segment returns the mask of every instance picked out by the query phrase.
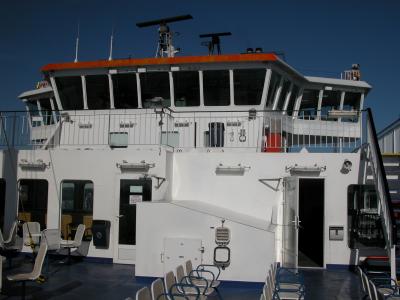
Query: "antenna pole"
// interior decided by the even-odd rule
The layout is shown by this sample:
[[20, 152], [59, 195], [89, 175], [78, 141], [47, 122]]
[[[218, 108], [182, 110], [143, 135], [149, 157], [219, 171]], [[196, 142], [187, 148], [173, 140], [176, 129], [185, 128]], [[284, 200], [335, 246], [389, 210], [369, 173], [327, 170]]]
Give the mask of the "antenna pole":
[[113, 50], [113, 46], [114, 32], [114, 28], [113, 26], [110, 40], [110, 52], [108, 60], [110, 61], [112, 60]]
[[80, 24], [78, 21], [78, 29], [76, 41], [75, 54], [75, 58], [74, 62], [77, 63], [78, 61], [79, 44], [79, 42], [80, 28]]

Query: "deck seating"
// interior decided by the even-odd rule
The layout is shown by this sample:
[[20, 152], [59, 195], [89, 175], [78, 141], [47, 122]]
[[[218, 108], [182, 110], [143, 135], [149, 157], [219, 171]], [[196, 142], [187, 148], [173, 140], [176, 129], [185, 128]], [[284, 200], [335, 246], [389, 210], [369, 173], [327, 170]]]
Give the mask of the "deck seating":
[[162, 279], [159, 278], [154, 281], [153, 281], [151, 285], [151, 289], [152, 299], [155, 300], [168, 300], [166, 295], [165, 292], [164, 284]]
[[75, 235], [74, 240], [61, 240], [60, 247], [68, 250], [68, 256], [67, 260], [68, 264], [70, 262], [71, 250], [79, 248], [81, 245], [85, 230], [85, 225], [83, 224], [79, 224], [76, 231]]
[[395, 281], [389, 277], [391, 276], [384, 272], [367, 272], [363, 271], [360, 267], [357, 267], [357, 270], [360, 277], [361, 285], [363, 291], [365, 295], [369, 297], [369, 299], [373, 300], [377, 300], [382, 298], [389, 299], [392, 297], [400, 297], [399, 291], [399, 287]]
[[39, 245], [41, 233], [40, 227], [40, 223], [36, 222], [25, 222], [23, 225], [23, 244], [32, 248], [33, 249], [38, 245]]
[[28, 273], [23, 273], [12, 275], [7, 276], [7, 279], [10, 281], [22, 282], [22, 299], [25, 299], [26, 282], [29, 281], [34, 281], [40, 277], [41, 273], [43, 264], [45, 256], [46, 256], [47, 248], [47, 244], [43, 242], [43, 243], [40, 244], [39, 250], [35, 260], [34, 266], [32, 272]]
[[263, 300], [296, 299], [297, 300], [304, 299], [305, 295], [305, 290], [304, 281], [300, 273], [298, 273], [296, 269], [284, 268], [279, 267], [275, 264], [272, 264], [267, 273], [267, 276], [260, 299]]
[[135, 300], [152, 300], [152, 297], [150, 291], [148, 287], [145, 287], [137, 291]]

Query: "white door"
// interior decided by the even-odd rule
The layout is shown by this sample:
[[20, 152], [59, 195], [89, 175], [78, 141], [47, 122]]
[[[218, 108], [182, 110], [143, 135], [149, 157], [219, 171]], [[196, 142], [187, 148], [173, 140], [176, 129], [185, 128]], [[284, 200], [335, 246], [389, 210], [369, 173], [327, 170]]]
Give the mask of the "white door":
[[282, 257], [282, 261], [283, 267], [298, 268], [298, 234], [299, 224], [298, 207], [299, 181], [297, 177], [285, 177], [283, 183], [284, 181], [284, 192], [283, 215], [283, 234]]
[[150, 178], [144, 179], [119, 179], [119, 202], [115, 224], [116, 238], [116, 244], [113, 261], [117, 263], [134, 264], [136, 260], [136, 202], [151, 201], [151, 197], [152, 183]]
[[191, 260], [194, 267], [201, 264], [202, 256], [202, 240], [200, 239], [183, 238], [175, 237], [169, 237], [164, 239], [164, 274], [170, 271], [175, 271], [177, 266], [182, 265], [185, 267], [186, 260]]

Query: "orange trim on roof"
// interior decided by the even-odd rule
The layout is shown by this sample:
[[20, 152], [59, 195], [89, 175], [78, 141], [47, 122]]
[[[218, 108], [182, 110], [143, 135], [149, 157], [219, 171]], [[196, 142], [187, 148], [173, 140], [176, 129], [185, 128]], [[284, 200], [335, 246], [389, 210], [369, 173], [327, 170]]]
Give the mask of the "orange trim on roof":
[[254, 53], [252, 54], [242, 54], [224, 55], [202, 56], [173, 57], [171, 58], [153, 58], [131, 59], [118, 59], [109, 61], [107, 60], [81, 62], [73, 63], [75, 62], [63, 63], [49, 64], [42, 67], [41, 71], [45, 72], [61, 70], [82, 69], [107, 68], [124, 67], [134, 66], [155, 65], [191, 64], [200, 63], [244, 62], [257, 61], [275, 61], [279, 58], [274, 54], [266, 53]]

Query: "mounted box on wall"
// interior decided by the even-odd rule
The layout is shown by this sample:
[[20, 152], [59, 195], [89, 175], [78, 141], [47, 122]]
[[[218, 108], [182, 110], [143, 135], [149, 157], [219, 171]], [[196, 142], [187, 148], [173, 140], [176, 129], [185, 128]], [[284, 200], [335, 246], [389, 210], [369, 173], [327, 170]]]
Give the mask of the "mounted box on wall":
[[343, 241], [344, 237], [344, 227], [342, 226], [329, 226], [329, 240]]

